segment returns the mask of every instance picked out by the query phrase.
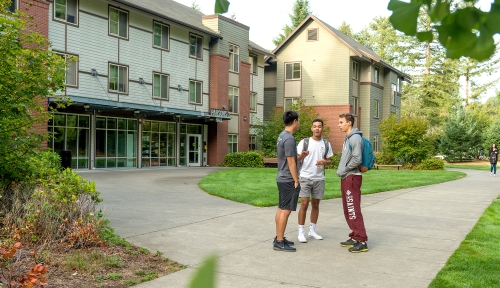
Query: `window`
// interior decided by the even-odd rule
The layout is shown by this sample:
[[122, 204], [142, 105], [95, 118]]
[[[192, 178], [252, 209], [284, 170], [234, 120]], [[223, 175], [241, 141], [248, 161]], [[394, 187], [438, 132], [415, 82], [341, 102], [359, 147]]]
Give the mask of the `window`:
[[190, 56], [193, 57], [197, 58], [202, 59], [202, 58], [203, 38], [200, 36], [196, 36], [198, 35], [191, 34], [190, 37]]
[[396, 103], [395, 99], [397, 91], [395, 90], [397, 89], [396, 84], [392, 83], [391, 84], [391, 105], [395, 105]]
[[78, 0], [55, 0], [53, 5], [54, 9], [54, 15], [55, 19], [63, 21], [70, 23], [77, 24], [78, 22]]
[[13, 13], [16, 11], [14, 10], [18, 10], [18, 0], [12, 0], [11, 3], [11, 4], [8, 8], [7, 6], [7, 10]]
[[359, 64], [356, 62], [352, 62], [352, 77], [354, 80], [358, 80], [359, 78]]
[[308, 29], [307, 32], [307, 40], [310, 41], [317, 41], [318, 39], [318, 30], [317, 28], [315, 29]]
[[375, 67], [374, 70], [374, 83], [377, 83], [378, 85], [379, 81], [379, 69], [380, 71], [379, 67]]
[[257, 94], [253, 92], [251, 92], [250, 95], [250, 111], [255, 112], [257, 111]]
[[256, 149], [256, 136], [254, 135], [250, 135], [249, 142], [249, 151], [255, 151]]
[[153, 73], [153, 97], [157, 98], [168, 99], [168, 87], [169, 89], [168, 80], [168, 75], [161, 74], [157, 73]]
[[400, 94], [401, 93], [402, 87], [402, 79], [400, 78], [398, 78], [398, 83], [397, 90]]
[[256, 55], [249, 55], [250, 71], [251, 73], [256, 74], [257, 74], [257, 65], [258, 56]]
[[239, 46], [233, 45], [234, 44], [229, 44], [229, 66], [230, 64], [229, 70], [235, 72], [239, 72]]
[[230, 134], [228, 136], [228, 154], [237, 152], [238, 150], [238, 135]]
[[168, 50], [169, 48], [169, 26], [160, 23], [154, 22], [153, 35], [153, 43], [154, 47]]
[[76, 61], [74, 61], [76, 56], [64, 54], [60, 54], [58, 53], [60, 56], [64, 58], [67, 64], [66, 69], [66, 78], [65, 82], [67, 86], [78, 86], [78, 81], [77, 83], [78, 75], [78, 65]]
[[379, 150], [379, 135], [375, 135], [373, 138], [373, 142], [372, 144], [373, 148], [373, 152], [378, 152]]
[[191, 103], [198, 104], [202, 104], [202, 82], [195, 81], [191, 80], [190, 82], [189, 97], [189, 102]]
[[109, 33], [112, 35], [124, 38], [128, 38], [128, 12], [114, 8], [115, 7], [110, 7], [109, 10]]
[[373, 117], [375, 118], [379, 118], [379, 106], [380, 108], [379, 100], [374, 100], [373, 107]]
[[298, 98], [285, 98], [284, 103], [284, 107], [286, 111], [291, 110], [292, 110], [293, 107], [292, 106], [298, 103]]
[[357, 97], [353, 97], [353, 110], [352, 114], [355, 115], [357, 115], [358, 112], [359, 100]]
[[296, 62], [298, 63], [286, 63], [285, 66], [285, 80], [297, 80], [301, 79], [301, 63], [300, 63]]
[[239, 88], [233, 87], [229, 87], [229, 112], [234, 113], [238, 113], [238, 107], [239, 101], [238, 103], [239, 93]]
[[108, 86], [110, 91], [121, 93], [128, 93], [128, 88], [127, 90], [128, 82], [128, 67], [114, 64], [110, 64], [109, 67], [109, 86]]

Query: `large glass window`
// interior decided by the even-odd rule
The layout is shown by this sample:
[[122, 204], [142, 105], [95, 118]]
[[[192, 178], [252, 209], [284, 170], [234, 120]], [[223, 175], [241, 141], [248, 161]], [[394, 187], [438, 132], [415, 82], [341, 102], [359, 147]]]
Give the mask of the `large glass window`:
[[137, 131], [137, 120], [135, 119], [116, 118], [106, 117], [96, 117], [96, 168], [127, 167], [136, 167]]
[[156, 98], [168, 99], [168, 75], [156, 73], [154, 73], [153, 82], [153, 96]]
[[375, 118], [379, 118], [379, 113], [380, 107], [379, 100], [374, 100], [373, 105], [373, 117]]
[[298, 98], [285, 98], [284, 103], [284, 104], [285, 111], [292, 110], [293, 108], [292, 106], [295, 104], [297, 104], [299, 100]]
[[48, 126], [49, 134], [53, 136], [50, 140], [49, 146], [54, 152], [59, 153], [63, 150], [71, 150], [72, 159], [71, 168], [76, 169], [88, 168], [89, 152], [89, 148], [88, 144], [89, 138], [90, 116], [86, 115], [66, 114], [58, 113], [54, 113], [53, 118], [49, 120]]
[[65, 59], [66, 63], [67, 63], [66, 70], [66, 78], [65, 82], [67, 86], [75, 86], [75, 88], [78, 84], [78, 62], [77, 64], [78, 57], [76, 56], [66, 54], [58, 53], [56, 54], [58, 54]]
[[249, 151], [255, 151], [256, 149], [256, 141], [257, 137], [254, 135], [250, 135], [249, 144]]
[[175, 123], [171, 122], [144, 121], [142, 127], [142, 166], [175, 166]]
[[353, 97], [353, 110], [352, 114], [355, 115], [357, 115], [358, 111], [359, 103], [359, 99], [357, 97]]
[[251, 66], [250, 67], [250, 72], [253, 74], [257, 74], [258, 68], [258, 56], [256, 55], [249, 55], [249, 62]]
[[109, 91], [114, 92], [123, 93], [127, 93], [128, 91], [128, 67], [114, 64], [110, 64], [109, 67]]
[[397, 90], [396, 84], [392, 83], [391, 84], [391, 105], [396, 105], [396, 92], [397, 94], [396, 88]]
[[230, 64], [229, 70], [235, 72], [239, 72], [239, 46], [231, 44], [229, 44], [229, 66]]
[[78, 0], [55, 0], [54, 3], [54, 17], [55, 19], [70, 23], [77, 24], [78, 24]]
[[239, 88], [235, 87], [229, 87], [229, 112], [232, 113], [238, 113], [239, 110], [238, 109], [239, 101], [238, 103], [239, 93]]
[[202, 104], [202, 82], [195, 81], [191, 80], [190, 83], [189, 98], [189, 102], [191, 103], [198, 104]]
[[359, 64], [356, 62], [352, 62], [352, 79], [357, 80], [359, 79]]
[[285, 80], [297, 80], [301, 79], [301, 63], [286, 63], [285, 66]]
[[255, 112], [257, 111], [257, 94], [253, 92], [251, 92], [250, 95], [250, 111]]
[[109, 10], [109, 33], [112, 35], [124, 38], [128, 38], [128, 12], [112, 7], [110, 7]]
[[379, 152], [379, 135], [375, 135], [373, 138], [373, 142], [372, 144], [373, 148], [373, 152]]
[[379, 67], [375, 67], [374, 70], [374, 83], [377, 83], [378, 85], [379, 81], [379, 75], [380, 69]]
[[203, 51], [203, 39], [202, 37], [197, 35], [191, 34], [190, 37], [190, 56], [193, 57], [200, 59], [202, 59]]
[[169, 26], [156, 22], [154, 22], [153, 36], [154, 38], [154, 47], [155, 47], [168, 50], [169, 48]]
[[229, 134], [228, 137], [228, 154], [233, 153], [238, 151], [238, 135], [233, 134]]

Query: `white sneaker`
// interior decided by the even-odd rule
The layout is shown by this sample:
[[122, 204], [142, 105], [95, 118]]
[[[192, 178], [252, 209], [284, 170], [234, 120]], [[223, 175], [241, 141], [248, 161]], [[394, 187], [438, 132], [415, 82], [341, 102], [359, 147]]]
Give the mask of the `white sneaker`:
[[317, 234], [314, 229], [310, 229], [308, 235], [308, 236], [317, 240], [322, 240], [323, 238], [323, 237]]
[[307, 240], [304, 234], [305, 233], [299, 233], [298, 236], [298, 241], [302, 243], [307, 243]]
[[490, 172], [490, 176], [494, 175], [492, 174], [494, 173]]

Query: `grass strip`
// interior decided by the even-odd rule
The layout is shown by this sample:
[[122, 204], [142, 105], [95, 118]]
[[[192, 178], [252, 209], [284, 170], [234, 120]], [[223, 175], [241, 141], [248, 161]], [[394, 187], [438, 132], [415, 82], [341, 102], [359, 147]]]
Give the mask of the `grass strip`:
[[[260, 207], [278, 206], [278, 191], [276, 181], [277, 170], [270, 168], [235, 168], [220, 171], [206, 176], [199, 183], [199, 187], [210, 194], [234, 201], [248, 204]], [[363, 174], [362, 194], [369, 194], [400, 189], [423, 186], [455, 180], [464, 177], [465, 173], [454, 171], [446, 171], [442, 170], [436, 171], [414, 170], [372, 170]], [[325, 199], [339, 198], [341, 196], [340, 189], [340, 178], [335, 174], [335, 170], [326, 170]]]
[[500, 265], [500, 238], [498, 237], [500, 224], [500, 200], [496, 200], [489, 206], [468, 235], [448, 260], [444, 267], [438, 273], [429, 286], [430, 288], [439, 287], [500, 287], [500, 273], [497, 272]]

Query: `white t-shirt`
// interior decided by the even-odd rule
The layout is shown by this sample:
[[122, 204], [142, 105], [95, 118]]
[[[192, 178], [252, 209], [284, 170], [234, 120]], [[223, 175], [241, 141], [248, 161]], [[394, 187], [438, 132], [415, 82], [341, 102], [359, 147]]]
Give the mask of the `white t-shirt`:
[[[300, 177], [307, 178], [313, 180], [323, 180], [324, 176], [323, 172], [324, 170], [324, 166], [316, 166], [317, 160], [324, 160], [325, 146], [323, 139], [317, 140], [312, 139], [314, 138], [309, 138], [309, 142], [307, 150], [309, 151], [309, 155], [304, 158], [302, 163], [302, 167], [300, 171]], [[302, 152], [304, 144], [304, 138], [299, 143], [297, 147], [297, 152], [299, 156]], [[329, 148], [326, 158], [333, 156], [333, 151], [331, 146], [328, 141]]]

